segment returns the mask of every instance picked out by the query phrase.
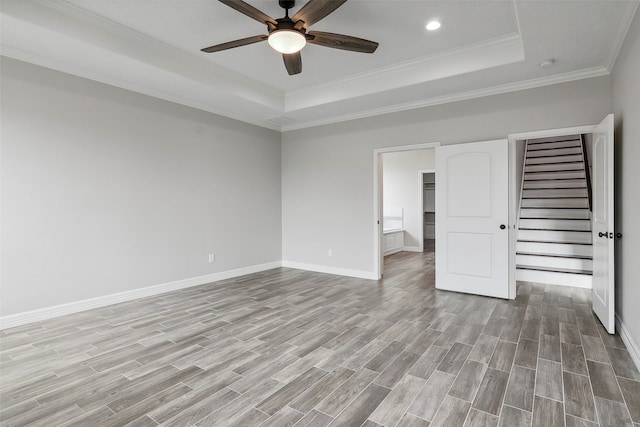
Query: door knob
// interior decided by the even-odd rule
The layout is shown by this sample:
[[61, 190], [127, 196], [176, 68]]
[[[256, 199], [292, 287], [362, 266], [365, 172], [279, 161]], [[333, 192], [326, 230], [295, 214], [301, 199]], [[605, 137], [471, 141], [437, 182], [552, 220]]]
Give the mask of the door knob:
[[504, 224], [501, 224], [500, 227], [500, 229], [504, 230], [506, 227]]
[[622, 234], [620, 233], [616, 233], [616, 237], [619, 238], [623, 237], [622, 236]]
[[598, 237], [603, 237], [607, 238], [608, 236], [609, 235], [605, 232], [599, 232], [598, 235]]

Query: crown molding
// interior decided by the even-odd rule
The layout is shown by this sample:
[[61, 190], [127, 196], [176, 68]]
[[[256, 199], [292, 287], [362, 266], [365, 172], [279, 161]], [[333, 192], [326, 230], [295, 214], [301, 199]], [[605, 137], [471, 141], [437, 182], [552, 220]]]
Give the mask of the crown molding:
[[596, 67], [588, 69], [518, 82], [438, 97], [430, 98], [414, 102], [398, 104], [351, 114], [335, 116], [321, 119], [283, 125], [281, 131], [284, 132], [325, 125], [382, 115], [449, 103], [518, 91], [596, 77], [609, 75], [609, 71], [604, 67]]
[[391, 65], [312, 87], [288, 92], [285, 95], [285, 113], [349, 99], [404, 87], [508, 64], [525, 60], [523, 44], [519, 34], [508, 34], [508, 35], [472, 44], [453, 50]]
[[606, 69], [610, 72], [612, 71], [618, 56], [622, 48], [625, 39], [638, 8], [640, 4], [640, 2], [637, 1], [625, 3], [626, 9], [623, 14], [622, 19], [616, 33], [605, 64]]

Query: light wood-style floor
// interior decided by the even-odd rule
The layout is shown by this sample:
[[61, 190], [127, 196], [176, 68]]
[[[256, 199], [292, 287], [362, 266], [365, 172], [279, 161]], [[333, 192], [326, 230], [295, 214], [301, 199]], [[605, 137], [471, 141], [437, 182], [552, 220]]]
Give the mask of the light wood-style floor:
[[220, 425], [227, 426], [495, 426], [633, 426], [640, 427], [640, 376], [619, 336], [608, 336], [591, 314], [589, 293], [575, 288], [520, 284], [515, 302], [434, 290], [434, 253], [398, 253], [386, 259], [385, 280], [376, 282], [287, 269], [278, 269], [19, 327], [0, 333], [1, 365], [0, 425], [7, 426], [154, 426]]

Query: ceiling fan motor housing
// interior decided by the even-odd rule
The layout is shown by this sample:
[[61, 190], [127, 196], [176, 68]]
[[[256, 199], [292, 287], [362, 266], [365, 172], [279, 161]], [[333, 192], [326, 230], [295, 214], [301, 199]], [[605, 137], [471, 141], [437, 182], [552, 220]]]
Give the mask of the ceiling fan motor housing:
[[296, 23], [288, 17], [276, 19], [277, 25], [268, 24], [268, 29], [270, 35], [273, 31], [281, 30], [291, 30], [299, 32], [304, 35], [306, 31], [301, 25], [296, 25]]
[[294, 7], [295, 5], [295, 0], [279, 0], [279, 4], [282, 8], [286, 9], [290, 9]]

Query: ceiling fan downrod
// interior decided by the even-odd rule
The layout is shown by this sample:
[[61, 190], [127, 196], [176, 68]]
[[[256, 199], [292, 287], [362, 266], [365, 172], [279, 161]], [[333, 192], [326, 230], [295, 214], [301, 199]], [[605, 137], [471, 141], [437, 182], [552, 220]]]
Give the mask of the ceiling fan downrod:
[[295, 0], [279, 0], [279, 6], [285, 9], [285, 17], [288, 18], [289, 18], [288, 11], [295, 6]]

